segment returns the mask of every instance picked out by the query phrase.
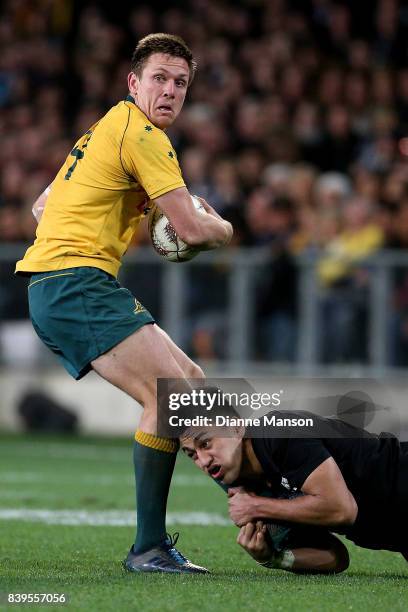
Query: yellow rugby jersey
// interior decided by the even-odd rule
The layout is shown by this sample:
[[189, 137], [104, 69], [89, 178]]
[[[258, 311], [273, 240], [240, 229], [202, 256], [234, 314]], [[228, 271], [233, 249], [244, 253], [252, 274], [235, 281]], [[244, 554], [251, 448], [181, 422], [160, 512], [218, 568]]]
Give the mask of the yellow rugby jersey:
[[79, 139], [54, 180], [36, 234], [36, 240], [16, 266], [16, 272], [25, 274], [83, 266], [97, 267], [116, 277], [123, 257], [135, 231], [144, 215], [143, 211], [149, 199], [156, 198], [172, 190], [185, 186], [175, 152], [166, 134], [159, 128], [153, 125], [135, 104], [133, 97], [129, 96], [114, 107]]

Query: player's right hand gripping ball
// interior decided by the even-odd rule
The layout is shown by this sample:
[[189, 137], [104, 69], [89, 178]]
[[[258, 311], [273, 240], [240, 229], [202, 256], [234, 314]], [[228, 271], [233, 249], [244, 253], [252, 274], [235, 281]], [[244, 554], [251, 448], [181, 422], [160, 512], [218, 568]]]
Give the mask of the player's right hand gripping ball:
[[[190, 246], [180, 238], [166, 216], [158, 206], [155, 206], [149, 216], [149, 232], [153, 247], [159, 255], [172, 262], [182, 262], [191, 260], [201, 251]], [[193, 196], [191, 198], [196, 209], [203, 214], [207, 214], [203, 206], [197, 197]]]

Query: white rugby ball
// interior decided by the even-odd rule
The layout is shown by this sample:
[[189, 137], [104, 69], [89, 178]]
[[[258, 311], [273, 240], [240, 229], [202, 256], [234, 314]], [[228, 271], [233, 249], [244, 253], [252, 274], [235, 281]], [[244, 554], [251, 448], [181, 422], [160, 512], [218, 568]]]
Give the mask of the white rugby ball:
[[[192, 260], [199, 252], [199, 250], [190, 246], [180, 238], [166, 216], [158, 206], [155, 206], [149, 216], [149, 232], [153, 247], [159, 255], [172, 262], [182, 262]], [[191, 196], [192, 201], [196, 209], [201, 213], [206, 214], [205, 208], [196, 196]]]

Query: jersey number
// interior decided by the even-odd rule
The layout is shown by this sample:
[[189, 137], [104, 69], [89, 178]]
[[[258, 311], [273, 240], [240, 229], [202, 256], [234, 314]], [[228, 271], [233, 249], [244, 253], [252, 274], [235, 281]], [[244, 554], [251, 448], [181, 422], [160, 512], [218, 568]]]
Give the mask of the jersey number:
[[88, 143], [92, 135], [92, 130], [88, 130], [86, 133], [86, 138], [84, 142], [80, 148], [76, 147], [71, 151], [71, 154], [75, 159], [72, 165], [68, 169], [67, 173], [64, 177], [64, 180], [69, 180], [77, 164], [78, 160], [84, 158], [84, 149], [86, 149]]

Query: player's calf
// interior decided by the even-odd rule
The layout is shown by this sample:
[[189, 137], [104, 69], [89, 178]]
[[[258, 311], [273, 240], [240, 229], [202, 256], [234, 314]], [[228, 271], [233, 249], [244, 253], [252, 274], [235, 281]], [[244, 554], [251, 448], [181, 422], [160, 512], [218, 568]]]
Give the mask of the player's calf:
[[287, 569], [295, 573], [332, 574], [337, 574], [346, 570], [349, 565], [349, 557], [347, 549], [338, 539], [333, 537], [337, 542], [331, 543], [328, 549], [314, 548], [313, 545], [309, 548], [298, 548], [287, 552], [292, 552], [293, 556], [293, 563], [291, 567], [283, 567], [280, 569]]

